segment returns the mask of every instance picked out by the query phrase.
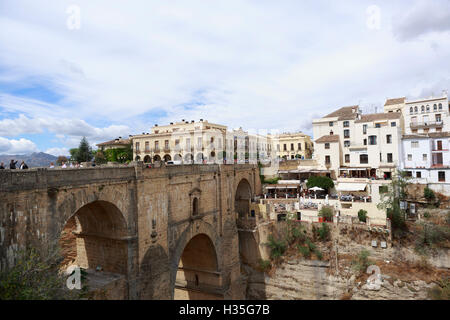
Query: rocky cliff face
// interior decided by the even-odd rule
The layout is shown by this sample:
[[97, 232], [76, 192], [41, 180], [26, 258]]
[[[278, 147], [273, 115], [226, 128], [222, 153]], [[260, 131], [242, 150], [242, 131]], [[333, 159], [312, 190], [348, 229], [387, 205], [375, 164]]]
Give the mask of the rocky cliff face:
[[247, 299], [301, 300], [327, 300], [344, 299], [367, 300], [407, 300], [412, 299], [416, 300], [427, 299], [427, 290], [435, 285], [421, 280], [409, 281], [404, 281], [382, 274], [379, 286], [371, 286], [366, 283], [358, 282], [354, 276], [347, 279], [345, 277], [332, 275], [330, 271], [330, 264], [327, 262], [315, 261], [311, 261], [300, 259], [294, 259], [286, 262], [277, 268], [275, 274], [271, 277], [255, 271], [247, 269], [249, 273], [248, 280], [247, 295]]

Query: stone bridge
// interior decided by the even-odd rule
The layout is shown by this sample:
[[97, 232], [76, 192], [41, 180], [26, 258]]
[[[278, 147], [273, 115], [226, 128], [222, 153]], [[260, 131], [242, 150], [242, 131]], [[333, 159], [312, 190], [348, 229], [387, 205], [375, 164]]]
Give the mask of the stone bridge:
[[[239, 213], [247, 214], [251, 201], [261, 188], [258, 167], [253, 165], [189, 165], [148, 168], [138, 164], [133, 166], [67, 169], [0, 170], [0, 260], [2, 269], [14, 264], [17, 251], [32, 246], [46, 250], [57, 244], [62, 248], [65, 267], [74, 264], [87, 269], [94, 274], [112, 274], [122, 279], [116, 297], [131, 299], [243, 299], [245, 292], [241, 282], [239, 242], [236, 220]], [[93, 271], [99, 266], [103, 271]]]

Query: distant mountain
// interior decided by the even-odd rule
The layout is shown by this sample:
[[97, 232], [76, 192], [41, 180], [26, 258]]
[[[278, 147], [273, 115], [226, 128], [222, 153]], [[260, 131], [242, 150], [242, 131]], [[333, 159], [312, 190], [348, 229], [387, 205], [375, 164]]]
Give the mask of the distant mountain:
[[11, 159], [18, 160], [17, 167], [20, 165], [21, 161], [25, 161], [29, 168], [36, 167], [48, 167], [51, 162], [56, 162], [57, 157], [52, 155], [41, 152], [34, 153], [27, 155], [0, 155], [0, 162], [4, 162], [5, 168], [9, 168], [9, 164]]

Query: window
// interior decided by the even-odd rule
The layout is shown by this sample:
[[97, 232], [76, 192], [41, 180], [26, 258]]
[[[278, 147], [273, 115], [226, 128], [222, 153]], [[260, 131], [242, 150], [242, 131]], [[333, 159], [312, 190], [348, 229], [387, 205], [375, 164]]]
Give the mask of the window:
[[417, 141], [411, 141], [411, 148], [418, 148], [419, 146], [419, 142]]
[[407, 157], [408, 161], [412, 161], [412, 154], [408, 154]]
[[198, 199], [196, 196], [193, 200], [193, 204], [192, 215], [198, 215]]
[[415, 116], [413, 117], [411, 117], [411, 123], [416, 124], [417, 122], [417, 117]]
[[159, 150], [159, 141], [155, 141], [155, 149], [158, 150]]
[[410, 114], [414, 113], [413, 112], [413, 107], [410, 107]]
[[443, 148], [442, 140], [438, 140], [437, 143], [437, 149], [435, 149], [440, 151], [444, 149]]
[[326, 164], [330, 164], [331, 163], [330, 156], [328, 155], [326, 156], [325, 157], [325, 162]]
[[388, 153], [387, 156], [387, 161], [388, 163], [392, 163], [393, 161], [393, 154], [392, 153]]
[[345, 156], [345, 163], [350, 163], [350, 156], [351, 155], [347, 154]]
[[418, 108], [416, 105], [414, 108], [414, 112], [417, 113], [418, 112]]
[[329, 126], [332, 127], [333, 126], [333, 122], [329, 122]]
[[382, 162], [382, 153], [380, 153], [380, 162]]
[[412, 129], [412, 131], [411, 129], [412, 133], [417, 133], [418, 131], [418, 129]]
[[439, 103], [439, 110], [442, 110], [442, 103]]
[[202, 139], [203, 138], [199, 137], [197, 139], [197, 146], [198, 148], [202, 148]]
[[363, 127], [363, 134], [367, 134], [367, 124], [364, 124]]
[[330, 143], [325, 143], [325, 149], [330, 149]]
[[294, 151], [294, 145], [295, 144], [291, 143], [291, 151]]
[[175, 141], [175, 147], [179, 147], [180, 143], [180, 141], [181, 140], [177, 139]]
[[150, 151], [149, 148], [149, 143], [147, 140], [145, 143], [145, 152], [149, 152]]
[[346, 129], [345, 131], [344, 129], [344, 138], [349, 138], [350, 136], [350, 130]]
[[391, 144], [392, 142], [392, 135], [386, 135], [386, 140], [387, 144]]
[[350, 147], [350, 141], [346, 140], [345, 142], [344, 140], [344, 147]]
[[423, 161], [427, 161], [427, 154], [423, 154]]
[[375, 126], [375, 128], [381, 128], [381, 124], [380, 123], [376, 123]]
[[165, 150], [169, 150], [169, 140], [165, 140], [165, 147], [164, 145]]
[[330, 135], [333, 135], [333, 131], [330, 131]]
[[285, 144], [283, 144], [283, 151], [287, 151], [287, 145]]
[[430, 107], [428, 104], [426, 107], [426, 111], [429, 112], [430, 111]]
[[298, 150], [302, 150], [301, 143], [298, 143]]
[[360, 164], [367, 164], [368, 162], [368, 155], [366, 154], [361, 154], [360, 157]]
[[394, 121], [395, 122], [391, 122], [391, 127], [396, 127], [396, 122]]
[[422, 114], [425, 110], [425, 108], [422, 104], [421, 109]]
[[369, 136], [369, 145], [377, 145], [377, 136]]
[[437, 111], [437, 106], [438, 105], [434, 104], [433, 109], [435, 111]]
[[421, 171], [417, 171], [416, 174], [416, 178], [421, 178], [422, 176], [421, 175]]
[[367, 139], [364, 139], [363, 141], [363, 145], [367, 145]]
[[349, 121], [344, 121], [343, 123], [343, 127], [349, 127]]
[[441, 114], [437, 114], [435, 115], [436, 121], [436, 122], [440, 122], [441, 120]]
[[136, 147], [135, 146], [136, 151], [140, 151], [140, 143], [138, 142], [137, 141], [135, 145]]
[[438, 178], [439, 182], [444, 182], [446, 181], [445, 176], [445, 171], [439, 171], [438, 174]]

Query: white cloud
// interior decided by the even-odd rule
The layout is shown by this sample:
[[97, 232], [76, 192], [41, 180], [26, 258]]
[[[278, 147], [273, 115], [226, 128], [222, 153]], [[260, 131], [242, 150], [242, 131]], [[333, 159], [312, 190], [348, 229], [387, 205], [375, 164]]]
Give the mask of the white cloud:
[[[324, 114], [340, 106], [376, 101], [381, 105], [386, 97], [404, 96], [415, 92], [417, 87], [434, 87], [439, 79], [448, 79], [450, 47], [447, 31], [448, 2], [436, 0], [428, 9], [423, 7], [424, 0], [411, 3], [379, 2], [382, 15], [381, 31], [373, 31], [366, 27], [366, 10], [371, 1], [350, 1], [345, 3], [285, 1], [281, 2], [232, 0], [205, 5], [204, 1], [135, 1], [131, 3], [118, 1], [76, 1], [81, 10], [81, 29], [71, 31], [66, 28], [67, 8], [73, 2], [3, 0], [0, 6], [0, 30], [9, 30], [0, 34], [0, 85], [23, 87], [39, 86], [59, 96], [48, 98], [45, 93], [32, 99], [6, 94], [0, 95], [0, 108], [16, 116], [0, 120], [0, 135], [14, 137], [21, 132], [32, 133], [53, 132], [68, 147], [75, 146], [81, 135], [86, 135], [92, 143], [145, 131], [154, 123], [166, 123], [183, 119], [206, 119], [233, 127], [310, 131], [309, 120], [319, 113]], [[427, 41], [397, 41], [412, 38], [427, 33]], [[94, 123], [103, 123], [99, 129]]]
[[50, 154], [55, 156], [59, 156], [63, 155], [64, 156], [69, 156], [70, 154], [69, 150], [66, 148], [58, 148], [54, 147], [56, 148], [50, 148], [45, 151], [45, 153]]
[[18, 140], [12, 139], [10, 140], [6, 138], [2, 137], [0, 137], [0, 154], [9, 154], [13, 155], [18, 154], [27, 154], [38, 151], [36, 146], [32, 141], [22, 138]]

